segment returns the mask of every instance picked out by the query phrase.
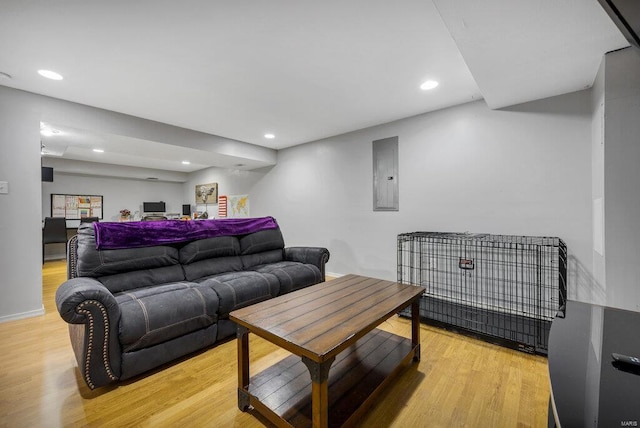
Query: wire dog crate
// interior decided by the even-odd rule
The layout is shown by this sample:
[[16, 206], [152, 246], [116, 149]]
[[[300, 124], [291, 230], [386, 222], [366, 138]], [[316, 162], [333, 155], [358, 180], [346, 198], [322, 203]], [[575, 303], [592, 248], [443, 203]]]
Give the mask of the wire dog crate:
[[[567, 249], [561, 238], [481, 234], [429, 232], [412, 232], [398, 235], [398, 283], [426, 286], [426, 291], [420, 299], [420, 317], [423, 322], [478, 337], [491, 342], [530, 353], [547, 354], [550, 324], [557, 312], [564, 307], [566, 301]], [[409, 317], [411, 312], [404, 310], [401, 315]]]

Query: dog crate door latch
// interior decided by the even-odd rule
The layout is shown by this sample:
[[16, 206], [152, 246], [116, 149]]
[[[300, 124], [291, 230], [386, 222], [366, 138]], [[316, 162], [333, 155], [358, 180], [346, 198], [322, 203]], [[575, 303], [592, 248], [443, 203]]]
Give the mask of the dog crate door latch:
[[462, 269], [469, 270], [473, 270], [474, 268], [474, 264], [473, 259], [471, 259], [459, 258], [459, 268]]

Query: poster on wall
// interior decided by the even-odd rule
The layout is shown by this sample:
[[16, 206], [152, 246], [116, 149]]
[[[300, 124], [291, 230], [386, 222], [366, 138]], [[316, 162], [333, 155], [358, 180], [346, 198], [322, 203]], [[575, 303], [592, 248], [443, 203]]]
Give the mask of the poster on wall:
[[63, 217], [69, 220], [86, 218], [87, 217], [97, 217], [102, 219], [103, 205], [103, 196], [99, 195], [82, 195], [60, 194], [51, 194], [51, 217]]
[[100, 196], [91, 196], [90, 199], [90, 203], [91, 215], [89, 216], [97, 217], [102, 219], [103, 218], [102, 211], [102, 197]]
[[66, 198], [62, 195], [52, 195], [51, 202], [51, 217], [65, 217], [66, 209]]
[[78, 206], [79, 204], [77, 195], [65, 195], [65, 213], [64, 217], [68, 219], [78, 219], [80, 218], [78, 210]]
[[233, 195], [228, 197], [228, 211], [229, 217], [234, 218], [244, 218], [249, 217], [249, 195]]

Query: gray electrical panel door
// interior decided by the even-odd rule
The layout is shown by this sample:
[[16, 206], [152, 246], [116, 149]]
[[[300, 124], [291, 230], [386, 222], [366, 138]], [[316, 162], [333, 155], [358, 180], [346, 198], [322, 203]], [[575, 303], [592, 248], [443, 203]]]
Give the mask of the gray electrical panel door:
[[398, 156], [398, 136], [373, 141], [373, 211], [399, 211]]

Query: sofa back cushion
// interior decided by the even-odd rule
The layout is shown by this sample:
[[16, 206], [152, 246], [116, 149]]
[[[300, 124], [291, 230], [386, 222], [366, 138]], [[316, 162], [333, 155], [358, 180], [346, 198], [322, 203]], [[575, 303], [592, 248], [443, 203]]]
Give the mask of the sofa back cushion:
[[92, 224], [82, 224], [78, 230], [78, 261], [77, 266], [78, 276], [96, 277], [113, 292], [117, 292], [183, 280], [193, 281], [227, 272], [237, 272], [250, 267], [283, 261], [284, 241], [279, 228], [264, 230], [241, 236], [226, 236], [196, 240], [180, 246], [162, 245], [128, 249], [96, 250], [94, 229]]
[[238, 237], [234, 236], [219, 237], [203, 239], [191, 242], [183, 246], [180, 250], [180, 261], [183, 266], [185, 277], [188, 281], [192, 281], [226, 272], [235, 272], [243, 269], [242, 261], [239, 256], [240, 252], [240, 245]]
[[179, 254], [177, 248], [170, 246], [157, 246], [140, 248], [107, 250], [96, 250], [95, 237], [92, 223], [82, 223], [78, 230], [78, 254], [77, 271], [79, 276], [94, 277], [101, 277], [107, 275], [113, 275], [133, 271], [151, 269], [175, 265], [179, 264]]
[[276, 250], [265, 251], [260, 253], [243, 255], [241, 257], [244, 268], [246, 269], [261, 265], [280, 262], [283, 261], [283, 249], [274, 249]]
[[217, 237], [197, 240], [184, 245], [179, 251], [179, 259], [181, 264], [190, 264], [201, 260], [220, 257], [236, 256], [240, 254], [240, 243], [237, 237], [233, 236]]
[[195, 281], [228, 272], [238, 272], [252, 266], [280, 261], [283, 259], [284, 240], [279, 229], [270, 229], [239, 236], [229, 236], [205, 239], [188, 243], [180, 249], [180, 261], [183, 265], [186, 280]]
[[272, 229], [260, 231], [242, 236], [239, 239], [241, 255], [245, 255], [254, 254], [272, 250], [284, 250], [284, 241], [279, 228], [275, 229]]

